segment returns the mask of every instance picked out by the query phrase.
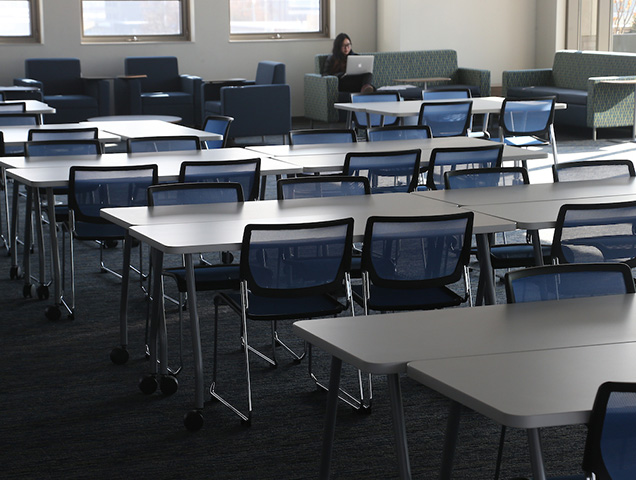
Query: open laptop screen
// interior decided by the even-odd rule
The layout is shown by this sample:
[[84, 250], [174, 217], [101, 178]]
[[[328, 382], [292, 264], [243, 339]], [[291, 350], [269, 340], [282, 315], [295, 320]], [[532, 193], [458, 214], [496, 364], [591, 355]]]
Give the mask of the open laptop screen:
[[348, 55], [347, 60], [346, 75], [355, 75], [369, 73], [373, 72], [374, 55]]

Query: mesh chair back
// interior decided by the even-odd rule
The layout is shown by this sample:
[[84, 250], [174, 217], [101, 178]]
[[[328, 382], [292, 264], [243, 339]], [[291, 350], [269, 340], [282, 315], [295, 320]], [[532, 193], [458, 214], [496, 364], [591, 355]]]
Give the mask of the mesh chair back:
[[603, 204], [566, 204], [561, 207], [557, 218], [552, 246], [552, 255], [562, 263], [623, 262], [632, 267], [636, 267], [636, 202], [619, 202]]
[[472, 101], [456, 101], [448, 102], [422, 103], [419, 114], [418, 121], [418, 125], [427, 125], [430, 127], [433, 137], [466, 136], [470, 125], [472, 112]]
[[636, 456], [632, 454], [636, 447], [636, 383], [618, 382], [606, 382], [600, 386], [596, 396], [588, 424], [588, 429], [582, 465], [585, 472], [593, 472], [598, 480], [624, 480], [636, 478]]
[[180, 169], [179, 182], [183, 183], [188, 182], [230, 182], [239, 183], [242, 187], [244, 200], [257, 200], [259, 193], [260, 166], [261, 158], [253, 158], [255, 159], [200, 162], [183, 162]]
[[428, 189], [443, 189], [445, 185], [444, 182], [444, 173], [450, 171], [455, 171], [463, 169], [488, 168], [499, 168], [501, 165], [503, 150], [503, 144], [495, 144], [481, 147], [455, 148], [440, 148], [432, 150], [427, 171], [427, 178], [426, 185]]
[[[351, 103], [381, 102], [396, 101], [401, 101], [398, 92], [373, 92], [375, 93], [357, 94], [351, 94]], [[359, 128], [364, 128], [380, 126], [381, 122], [381, 115], [375, 114], [369, 114], [370, 124], [367, 124], [367, 117], [366, 113], [354, 112], [353, 115], [354, 124]], [[397, 124], [399, 120], [397, 117], [389, 116], [384, 116], [384, 125], [390, 125]]]
[[4, 114], [5, 113], [22, 113], [26, 112], [26, 102], [8, 102], [6, 103], [0, 103], [0, 113]]
[[364, 238], [362, 258], [362, 269], [367, 272], [372, 283], [382, 287], [405, 288], [420, 288], [447, 285], [460, 279], [469, 260], [473, 220], [473, 212], [465, 212], [451, 215], [418, 217], [370, 217], [367, 221]]
[[585, 264], [560, 264], [526, 268], [509, 272], [505, 276], [505, 284], [508, 303], [516, 303], [609, 295], [618, 294], [634, 293], [634, 281], [629, 267], [622, 263], [589, 263]]
[[40, 125], [41, 123], [40, 116], [36, 114], [22, 113], [4, 113], [0, 115], [0, 126], [19, 126]]
[[289, 131], [289, 137], [290, 145], [326, 144], [335, 143], [353, 143], [357, 142], [355, 131], [351, 129], [307, 129], [305, 130], [299, 130]]
[[147, 187], [157, 183], [158, 167], [154, 165], [142, 165], [138, 166], [112, 167], [85, 167], [75, 166], [70, 168], [68, 206], [73, 211], [76, 221], [94, 224], [110, 224], [100, 217], [100, 209], [110, 207], [142, 206], [147, 205]]
[[554, 119], [555, 97], [545, 97], [547, 98], [523, 99], [505, 99], [502, 105], [499, 121], [504, 137], [511, 136], [535, 136], [547, 139], [550, 125], [552, 125]]
[[147, 188], [149, 206], [181, 205], [196, 204], [229, 203], [243, 202], [242, 188], [240, 184], [227, 182], [223, 183], [219, 182], [198, 182], [196, 183], [177, 183], [153, 185]]
[[204, 121], [203, 130], [207, 132], [222, 134], [224, 139], [215, 141], [205, 141], [206, 148], [211, 149], [227, 147], [229, 129], [231, 124], [234, 119], [233, 117], [225, 116], [208, 116]]
[[426, 101], [431, 100], [461, 99], [467, 99], [472, 97], [470, 89], [466, 89], [458, 88], [459, 89], [431, 90], [426, 90], [422, 91], [422, 99]]
[[367, 141], [403, 140], [414, 139], [426, 139], [432, 137], [430, 127], [423, 125], [404, 125], [402, 126], [392, 126], [371, 128], [367, 129]]
[[353, 229], [353, 218], [347, 218], [334, 221], [280, 225], [246, 225], [242, 246], [240, 264], [241, 278], [245, 280], [250, 291], [256, 295], [274, 297], [291, 297], [315, 295], [338, 291], [342, 288], [346, 272], [350, 265]]
[[446, 189], [471, 188], [493, 187], [529, 184], [529, 176], [526, 168], [520, 167], [501, 167], [497, 168], [484, 168], [453, 170], [444, 172], [444, 184]]
[[317, 175], [312, 176], [283, 179], [278, 180], [277, 185], [277, 198], [280, 200], [302, 198], [309, 198], [343, 196], [370, 194], [370, 186], [367, 178], [358, 176], [323, 176]]
[[633, 164], [631, 160], [623, 159], [604, 159], [600, 160], [589, 160], [561, 163], [552, 166], [553, 178], [554, 182], [561, 182], [587, 180], [596, 180], [627, 177], [632, 177], [636, 176], [636, 172]]
[[44, 156], [77, 155], [97, 155], [102, 153], [102, 144], [97, 140], [51, 140], [47, 141], [41, 141], [27, 142], [25, 148], [25, 154], [28, 156]]
[[366, 153], [347, 153], [343, 170], [345, 175], [354, 176], [363, 176], [367, 177], [371, 186], [371, 193], [406, 192], [413, 192], [417, 186], [420, 166], [421, 150], [412, 150]]
[[127, 141], [127, 149], [128, 153], [154, 152], [177, 151], [189, 151], [201, 149], [201, 142], [197, 136], [176, 136], [172, 137], [157, 137], [129, 138]]
[[28, 131], [28, 141], [70, 140], [85, 140], [98, 139], [98, 130], [95, 126], [90, 128], [57, 129], [33, 129]]

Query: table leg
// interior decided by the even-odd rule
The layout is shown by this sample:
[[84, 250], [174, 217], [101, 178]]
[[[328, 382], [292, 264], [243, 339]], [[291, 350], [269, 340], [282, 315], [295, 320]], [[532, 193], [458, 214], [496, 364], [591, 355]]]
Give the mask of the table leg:
[[403, 480], [411, 479], [411, 473], [406, 434], [403, 408], [400, 383], [398, 374], [391, 374], [387, 376], [390, 398], [394, 432], [396, 453], [398, 464], [399, 478]]
[[461, 404], [452, 400], [449, 407], [449, 414], [447, 423], [440, 475], [440, 480], [450, 480], [452, 473], [452, 468], [457, 440], [461, 415]]
[[10, 250], [12, 262], [11, 273], [11, 278], [19, 278], [20, 274], [19, 270], [17, 249], [18, 239], [17, 233], [19, 212], [18, 213], [19, 185], [14, 180], [12, 196], [12, 207], [10, 227], [9, 230], [10, 234]]
[[[152, 285], [152, 302], [151, 317], [150, 338], [149, 342], [151, 371], [152, 374], [158, 374], [159, 361], [164, 360], [160, 367], [162, 372], [167, 370], [165, 363], [165, 359], [160, 359], [163, 355], [157, 351], [164, 347], [161, 343], [161, 338], [165, 338], [165, 318], [163, 314], [162, 303], [162, 296], [163, 292], [161, 274], [163, 267], [163, 252], [152, 247], [151, 252], [151, 258], [153, 274]], [[164, 333], [161, 333], [162, 329]]]
[[335, 433], [339, 389], [341, 372], [342, 360], [332, 355], [328, 395], [326, 416], [322, 449], [320, 471], [319, 479], [328, 480], [330, 476], [330, 469]]
[[[45, 260], [44, 237], [44, 232], [42, 216], [42, 212], [40, 198], [40, 193], [38, 189], [34, 189], [33, 194], [33, 198], [36, 223], [37, 242], [39, 267], [39, 284], [38, 289], [42, 288], [46, 288], [46, 273]], [[55, 218], [49, 219], [50, 231], [50, 235], [56, 235], [56, 225]]]
[[62, 293], [61, 274], [60, 255], [57, 233], [55, 227], [55, 201], [53, 188], [46, 188], [47, 206], [47, 212], [50, 223], [50, 235], [54, 289], [54, 300], [56, 305], [62, 305]]
[[538, 428], [531, 429], [527, 429], [527, 433], [529, 445], [531, 466], [534, 480], [546, 480], [546, 476], [545, 472], [541, 445], [540, 432]]
[[486, 305], [491, 305], [496, 304], [496, 296], [495, 292], [493, 271], [491, 263], [489, 242], [488, 238], [488, 234], [478, 234], [476, 236], [480, 267], [479, 280], [480, 284], [483, 284], [484, 300]]
[[0, 171], [2, 184], [4, 189], [4, 198], [5, 202], [4, 204], [6, 227], [6, 239], [4, 236], [0, 236], [2, 238], [5, 248], [10, 251], [11, 238], [10, 219], [9, 203], [8, 186], [6, 173], [6, 169], [0, 166]]
[[538, 230], [529, 230], [531, 237], [533, 246], [535, 262], [536, 266], [540, 266], [544, 264], [542, 251], [540, 239]]
[[191, 327], [191, 331], [195, 373], [195, 409], [203, 409], [204, 405], [204, 390], [203, 367], [200, 327], [197, 308], [196, 293], [196, 287], [192, 254], [187, 254], [185, 257], [186, 277], [188, 298], [188, 304]]
[[636, 88], [635, 86], [634, 99], [634, 115], [633, 132], [632, 137], [633, 135], [633, 141], [636, 141]]
[[127, 306], [129, 290], [130, 264], [131, 259], [132, 239], [127, 232], [123, 241], [123, 260], [122, 277], [120, 301], [120, 346], [126, 351], [128, 343], [127, 320]]
[[33, 206], [33, 189], [30, 187], [26, 187], [26, 199], [24, 229], [24, 238], [23, 261], [23, 271], [25, 287], [30, 284], [31, 280], [30, 257], [30, 246], [32, 242], [32, 220], [33, 216], [32, 212]]

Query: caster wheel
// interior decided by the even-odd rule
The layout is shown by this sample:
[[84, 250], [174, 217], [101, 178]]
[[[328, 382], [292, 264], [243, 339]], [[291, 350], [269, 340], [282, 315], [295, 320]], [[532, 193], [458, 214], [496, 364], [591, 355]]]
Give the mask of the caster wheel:
[[132, 241], [131, 245], [134, 249], [134, 247], [138, 247], [140, 243], [139, 239], [133, 238]]
[[158, 386], [157, 380], [154, 375], [146, 375], [140, 380], [139, 385], [140, 390], [145, 394], [149, 395], [155, 392]]
[[38, 299], [41, 300], [45, 300], [49, 298], [49, 290], [48, 286], [44, 285], [39, 285], [36, 290]]
[[293, 364], [295, 365], [299, 365], [302, 361], [302, 359], [293, 359]]
[[26, 298], [32, 298], [33, 296], [34, 289], [34, 285], [30, 284], [25, 284], [23, 287], [23, 297]]
[[184, 415], [184, 424], [187, 430], [194, 432], [200, 430], [203, 425], [203, 413], [199, 410], [191, 410]]
[[246, 427], [251, 427], [251, 418], [246, 420], [242, 419], [240, 420], [241, 424], [241, 426]]
[[116, 240], [105, 240], [104, 243], [105, 248], [114, 248], [118, 245], [118, 241]]
[[61, 317], [61, 313], [60, 308], [56, 305], [52, 305], [54, 306], [50, 306], [45, 309], [45, 315], [48, 320], [54, 321], [58, 321]]
[[161, 377], [159, 387], [163, 394], [169, 396], [175, 393], [178, 389], [178, 382], [177, 378], [171, 375], [165, 375]]
[[112, 350], [110, 354], [110, 358], [113, 363], [117, 365], [122, 365], [126, 363], [129, 359], [129, 354], [125, 348], [121, 347], [117, 347]]
[[372, 409], [371, 406], [363, 406], [357, 409], [354, 408], [355, 412], [360, 415], [369, 415], [372, 413]]
[[221, 255], [221, 259], [223, 264], [230, 264], [233, 262], [234, 258], [233, 254], [230, 252], [222, 252]]
[[22, 276], [21, 268], [18, 266], [12, 266], [10, 269], [10, 279], [20, 279]]

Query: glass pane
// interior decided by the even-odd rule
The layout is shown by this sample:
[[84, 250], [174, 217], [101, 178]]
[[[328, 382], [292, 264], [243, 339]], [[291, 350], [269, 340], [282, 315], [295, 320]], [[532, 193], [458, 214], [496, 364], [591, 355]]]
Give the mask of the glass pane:
[[598, 6], [598, 0], [582, 0], [581, 5], [581, 20], [580, 29], [581, 35], [579, 48], [583, 50], [597, 50], [597, 44]]
[[164, 0], [160, 1], [150, 0], [125, 1], [127, 0], [113, 1], [82, 0], [83, 32], [84, 36], [131, 36], [182, 35], [182, 13], [180, 0]]
[[0, 16], [0, 36], [29, 37], [32, 35], [31, 26], [31, 14], [30, 1], [26, 0], [0, 0], [0, 10], [2, 13]]
[[300, 32], [313, 33], [320, 32], [321, 28], [321, 0], [230, 0], [230, 34], [293, 33]]
[[613, 17], [612, 34], [613, 50], [620, 52], [636, 52], [636, 31], [635, 16], [636, 2], [629, 0], [613, 0]]

